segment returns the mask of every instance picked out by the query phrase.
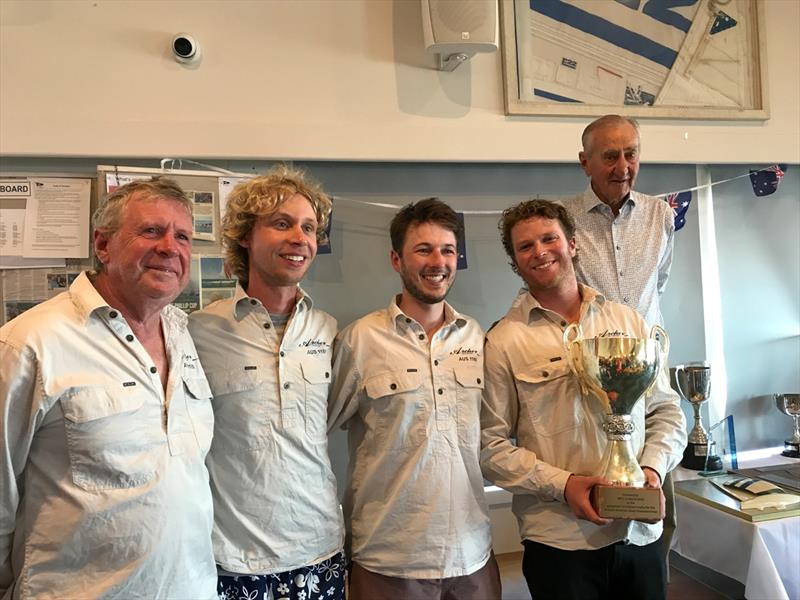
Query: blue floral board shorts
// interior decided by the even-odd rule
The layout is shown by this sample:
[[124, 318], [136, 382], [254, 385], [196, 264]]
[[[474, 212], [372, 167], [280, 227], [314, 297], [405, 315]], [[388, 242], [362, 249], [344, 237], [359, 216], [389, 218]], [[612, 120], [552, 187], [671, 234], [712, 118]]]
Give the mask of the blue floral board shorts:
[[284, 572], [264, 575], [219, 575], [217, 588], [219, 600], [345, 600], [345, 557], [343, 551], [335, 555], [316, 564]]

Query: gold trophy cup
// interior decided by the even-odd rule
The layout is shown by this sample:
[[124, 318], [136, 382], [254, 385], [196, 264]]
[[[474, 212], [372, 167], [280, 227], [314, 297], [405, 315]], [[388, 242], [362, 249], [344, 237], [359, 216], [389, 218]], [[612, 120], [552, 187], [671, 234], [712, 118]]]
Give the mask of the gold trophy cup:
[[578, 380], [583, 394], [591, 394], [601, 402], [606, 412], [603, 428], [607, 436], [608, 443], [596, 473], [612, 482], [612, 486], [596, 486], [592, 494], [598, 515], [607, 518], [650, 519], [664, 518], [660, 503], [661, 491], [655, 488], [644, 488], [645, 476], [639, 465], [630, 440], [634, 429], [631, 414], [636, 403], [652, 389], [668, 353], [669, 339], [663, 328], [654, 325], [649, 338], [609, 337], [583, 338], [580, 325], [573, 323], [564, 330], [563, 340], [571, 370]]

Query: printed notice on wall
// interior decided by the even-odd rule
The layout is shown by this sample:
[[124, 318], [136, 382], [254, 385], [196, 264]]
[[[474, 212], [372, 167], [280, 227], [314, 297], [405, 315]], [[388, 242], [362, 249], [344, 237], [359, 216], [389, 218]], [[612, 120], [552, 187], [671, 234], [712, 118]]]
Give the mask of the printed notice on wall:
[[89, 254], [89, 214], [91, 183], [89, 179], [81, 179], [31, 178], [31, 195], [27, 200], [23, 241], [23, 257], [35, 258], [64, 257], [77, 258], [87, 258]]

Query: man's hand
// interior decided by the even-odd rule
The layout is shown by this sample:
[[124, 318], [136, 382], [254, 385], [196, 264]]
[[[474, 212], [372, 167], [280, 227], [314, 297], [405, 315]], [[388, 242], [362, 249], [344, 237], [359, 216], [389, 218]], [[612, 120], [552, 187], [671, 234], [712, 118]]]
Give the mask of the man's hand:
[[[645, 476], [645, 487], [654, 488], [661, 490], [661, 480], [659, 474], [652, 468], [645, 466], [641, 468]], [[660, 513], [665, 514], [665, 495], [660, 490]], [[641, 519], [638, 521], [649, 524], [655, 524], [663, 519]]]
[[611, 520], [602, 518], [597, 514], [591, 503], [590, 496], [592, 488], [596, 485], [608, 485], [611, 483], [599, 475], [590, 477], [572, 474], [567, 481], [564, 492], [565, 500], [575, 516], [580, 519], [587, 520], [597, 525], [607, 525]]

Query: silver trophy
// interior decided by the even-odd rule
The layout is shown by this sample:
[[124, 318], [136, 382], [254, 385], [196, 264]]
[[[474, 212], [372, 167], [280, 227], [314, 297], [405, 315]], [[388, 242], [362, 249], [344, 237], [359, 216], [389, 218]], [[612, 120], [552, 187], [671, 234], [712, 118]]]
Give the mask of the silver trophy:
[[600, 400], [606, 412], [603, 428], [607, 435], [608, 443], [596, 473], [611, 481], [614, 486], [597, 486], [594, 498], [600, 516], [627, 518], [662, 518], [659, 489], [644, 488], [645, 476], [639, 465], [630, 440], [634, 429], [631, 414], [635, 405], [654, 385], [660, 370], [665, 363], [670, 340], [663, 328], [654, 325], [649, 338], [603, 337], [584, 339], [579, 325], [573, 323], [564, 330], [563, 339], [572, 372], [577, 376], [583, 395], [590, 393]]
[[694, 470], [717, 471], [722, 468], [722, 460], [716, 455], [715, 444], [702, 424], [700, 409], [702, 403], [708, 400], [711, 394], [711, 388], [710, 365], [705, 362], [694, 362], [675, 367], [675, 378], [679, 393], [683, 399], [690, 403], [694, 412], [694, 425], [688, 436], [688, 441], [681, 463], [683, 467]]
[[788, 393], [786, 394], [775, 394], [774, 397], [776, 401], [777, 408], [783, 413], [793, 418], [794, 424], [794, 429], [792, 439], [785, 440], [782, 454], [787, 457], [800, 458], [800, 394], [796, 393]]

